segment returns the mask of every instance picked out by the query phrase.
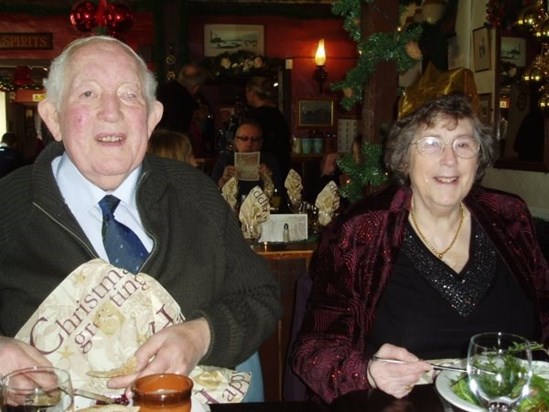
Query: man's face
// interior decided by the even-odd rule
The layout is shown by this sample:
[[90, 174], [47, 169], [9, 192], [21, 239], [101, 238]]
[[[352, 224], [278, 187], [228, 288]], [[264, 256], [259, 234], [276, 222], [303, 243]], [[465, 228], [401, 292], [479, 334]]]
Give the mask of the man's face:
[[151, 133], [162, 115], [162, 104], [155, 102], [148, 113], [141, 81], [138, 75], [138, 66], [132, 57], [116, 44], [98, 42], [84, 46], [73, 53], [66, 75], [66, 81], [59, 112], [50, 107], [44, 110], [45, 120], [56, 140], [63, 141], [66, 151], [81, 173], [90, 181], [105, 190], [112, 190], [119, 186], [130, 173], [141, 164], [147, 149], [147, 143]]
[[235, 152], [253, 152], [261, 150], [262, 142], [262, 136], [261, 131], [257, 126], [246, 124], [242, 124], [237, 130], [235, 136]]

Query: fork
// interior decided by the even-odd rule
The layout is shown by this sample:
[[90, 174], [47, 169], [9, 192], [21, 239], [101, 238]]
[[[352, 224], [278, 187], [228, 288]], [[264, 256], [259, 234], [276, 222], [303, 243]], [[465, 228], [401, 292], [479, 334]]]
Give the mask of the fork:
[[[446, 370], [467, 373], [466, 369], [459, 367], [443, 365], [438, 364], [427, 361], [435, 370]], [[375, 355], [373, 357], [372, 355], [372, 360], [389, 363], [400, 364], [410, 363], [409, 362], [401, 360], [390, 358], [386, 358]]]

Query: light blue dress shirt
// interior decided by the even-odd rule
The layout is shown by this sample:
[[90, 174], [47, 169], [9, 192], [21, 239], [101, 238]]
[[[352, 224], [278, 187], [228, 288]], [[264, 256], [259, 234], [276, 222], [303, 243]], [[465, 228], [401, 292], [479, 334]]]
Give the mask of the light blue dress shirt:
[[98, 203], [106, 194], [111, 194], [122, 200], [116, 209], [114, 215], [116, 219], [134, 231], [143, 243], [148, 252], [152, 251], [153, 241], [146, 233], [137, 210], [136, 199], [136, 188], [141, 169], [140, 167], [133, 171], [115, 191], [109, 192], [102, 190], [85, 178], [66, 153], [52, 161], [53, 173], [65, 201], [99, 256], [106, 261], [109, 261], [103, 244], [101, 231], [103, 219], [101, 210]]

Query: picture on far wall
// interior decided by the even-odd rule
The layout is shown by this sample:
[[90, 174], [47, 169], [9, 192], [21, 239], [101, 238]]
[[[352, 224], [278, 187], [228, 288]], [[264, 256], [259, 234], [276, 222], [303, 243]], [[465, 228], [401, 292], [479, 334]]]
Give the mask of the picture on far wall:
[[500, 57], [502, 61], [511, 63], [518, 67], [525, 67], [526, 63], [526, 39], [519, 37], [505, 37], [501, 36], [501, 46]]
[[491, 69], [491, 62], [490, 39], [490, 32], [488, 27], [481, 27], [473, 31], [473, 52], [474, 70], [478, 72]]
[[231, 53], [242, 50], [252, 52], [258, 55], [264, 55], [264, 25], [245, 25], [223, 24], [206, 24], [204, 27], [204, 55], [207, 57], [213, 57], [225, 52]]
[[334, 102], [331, 100], [301, 100], [298, 102], [299, 114], [299, 120], [298, 125], [302, 127], [304, 126], [311, 127], [331, 127], [334, 123]]

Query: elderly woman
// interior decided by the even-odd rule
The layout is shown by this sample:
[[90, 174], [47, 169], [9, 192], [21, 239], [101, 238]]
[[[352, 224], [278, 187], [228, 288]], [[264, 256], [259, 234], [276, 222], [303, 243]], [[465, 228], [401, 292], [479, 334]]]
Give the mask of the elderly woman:
[[[400, 184], [362, 201], [338, 219], [324, 235], [311, 268], [314, 283], [304, 323], [293, 353], [293, 369], [326, 404], [348, 392], [375, 387], [398, 398], [408, 394], [424, 373], [432, 370], [430, 364], [420, 359], [465, 358], [468, 341], [475, 333], [486, 331], [507, 331], [547, 343], [549, 339], [549, 269], [537, 242], [531, 217], [524, 201], [516, 196], [476, 186], [494, 159], [494, 141], [474, 112], [466, 96], [453, 94], [437, 98], [396, 123], [388, 138], [385, 158], [388, 168]], [[396, 364], [373, 360], [373, 355], [401, 360], [406, 363]]]

